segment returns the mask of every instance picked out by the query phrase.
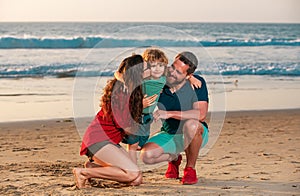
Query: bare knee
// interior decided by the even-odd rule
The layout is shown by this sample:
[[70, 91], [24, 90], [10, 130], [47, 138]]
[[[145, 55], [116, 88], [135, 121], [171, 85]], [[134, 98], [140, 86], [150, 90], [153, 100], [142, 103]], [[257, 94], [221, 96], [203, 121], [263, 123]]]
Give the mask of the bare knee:
[[154, 152], [153, 154], [152, 150], [142, 150], [140, 156], [141, 156], [141, 160], [146, 164], [153, 164], [153, 161], [152, 161], [154, 157]]
[[183, 130], [185, 138], [186, 137], [192, 139], [195, 137], [202, 137], [202, 134], [204, 130], [200, 122], [196, 120], [192, 119], [193, 120], [187, 120], [184, 124]]
[[142, 161], [146, 164], [153, 164], [157, 162], [155, 162], [155, 158], [156, 158], [161, 155], [163, 151], [155, 144], [153, 143], [149, 143], [145, 145], [142, 150], [140, 156]]
[[126, 171], [126, 174], [127, 180], [125, 181], [130, 182], [131, 182], [135, 180], [139, 177], [140, 174], [141, 176], [141, 172], [139, 171]]
[[135, 179], [128, 184], [130, 185], [137, 186], [141, 184], [142, 184], [143, 180], [142, 182], [142, 172], [139, 172], [139, 173]]

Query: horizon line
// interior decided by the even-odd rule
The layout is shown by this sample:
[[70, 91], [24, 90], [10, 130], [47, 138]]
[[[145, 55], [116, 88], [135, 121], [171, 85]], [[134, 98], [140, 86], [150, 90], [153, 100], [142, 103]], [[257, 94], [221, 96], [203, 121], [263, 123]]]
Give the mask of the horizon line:
[[0, 23], [41, 23], [45, 22], [46, 23], [206, 23], [225, 24], [231, 23], [242, 24], [300, 24], [300, 20], [299, 22], [277, 21], [279, 22], [273, 21], [227, 21], [105, 21], [89, 20], [83, 21], [63, 20], [51, 21], [43, 20], [39, 21], [37, 20], [33, 20], [31, 21], [0, 21]]

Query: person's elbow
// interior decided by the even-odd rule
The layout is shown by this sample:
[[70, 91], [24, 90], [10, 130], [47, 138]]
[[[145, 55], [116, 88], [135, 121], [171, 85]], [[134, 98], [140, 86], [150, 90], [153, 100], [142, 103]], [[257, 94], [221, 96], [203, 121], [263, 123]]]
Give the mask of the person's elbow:
[[199, 119], [200, 122], [204, 122], [206, 118], [206, 113], [204, 114], [200, 114]]

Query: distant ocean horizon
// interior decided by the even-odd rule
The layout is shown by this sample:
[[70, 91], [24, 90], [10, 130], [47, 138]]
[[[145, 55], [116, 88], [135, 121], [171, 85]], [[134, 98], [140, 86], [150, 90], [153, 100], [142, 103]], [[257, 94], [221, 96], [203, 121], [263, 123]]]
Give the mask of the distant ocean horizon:
[[[156, 46], [164, 48], [174, 48], [181, 50], [197, 47], [202, 47], [207, 50], [217, 65], [218, 69], [211, 68], [205, 60], [200, 59], [201, 63], [196, 72], [209, 75], [259, 75], [300, 77], [300, 24], [223, 23], [119, 23], [77, 22], [47, 22], [15, 23], [0, 23], [0, 78], [45, 77], [74, 77], [79, 75], [86, 76], [112, 76], [116, 66], [108, 67], [105, 63], [86, 58], [91, 50], [97, 50], [105, 56], [109, 56], [112, 51], [120, 51], [136, 47]], [[186, 37], [173, 34], [172, 29], [176, 29], [186, 34]], [[154, 37], [148, 27], [144, 31], [142, 26], [153, 26]], [[132, 29], [129, 34], [118, 33], [127, 29]], [[165, 25], [166, 31], [162, 30]], [[98, 70], [102, 65], [103, 69]]]

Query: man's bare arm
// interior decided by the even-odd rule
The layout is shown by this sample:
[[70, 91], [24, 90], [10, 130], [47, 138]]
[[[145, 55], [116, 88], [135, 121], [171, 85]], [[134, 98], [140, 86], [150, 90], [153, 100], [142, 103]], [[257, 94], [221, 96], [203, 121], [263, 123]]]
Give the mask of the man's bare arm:
[[155, 112], [154, 112], [153, 116], [155, 120], [172, 118], [180, 120], [196, 119], [197, 120], [204, 121], [206, 117], [208, 109], [208, 102], [204, 101], [198, 101], [193, 104], [193, 108], [192, 110], [182, 111], [170, 111], [158, 110]]

